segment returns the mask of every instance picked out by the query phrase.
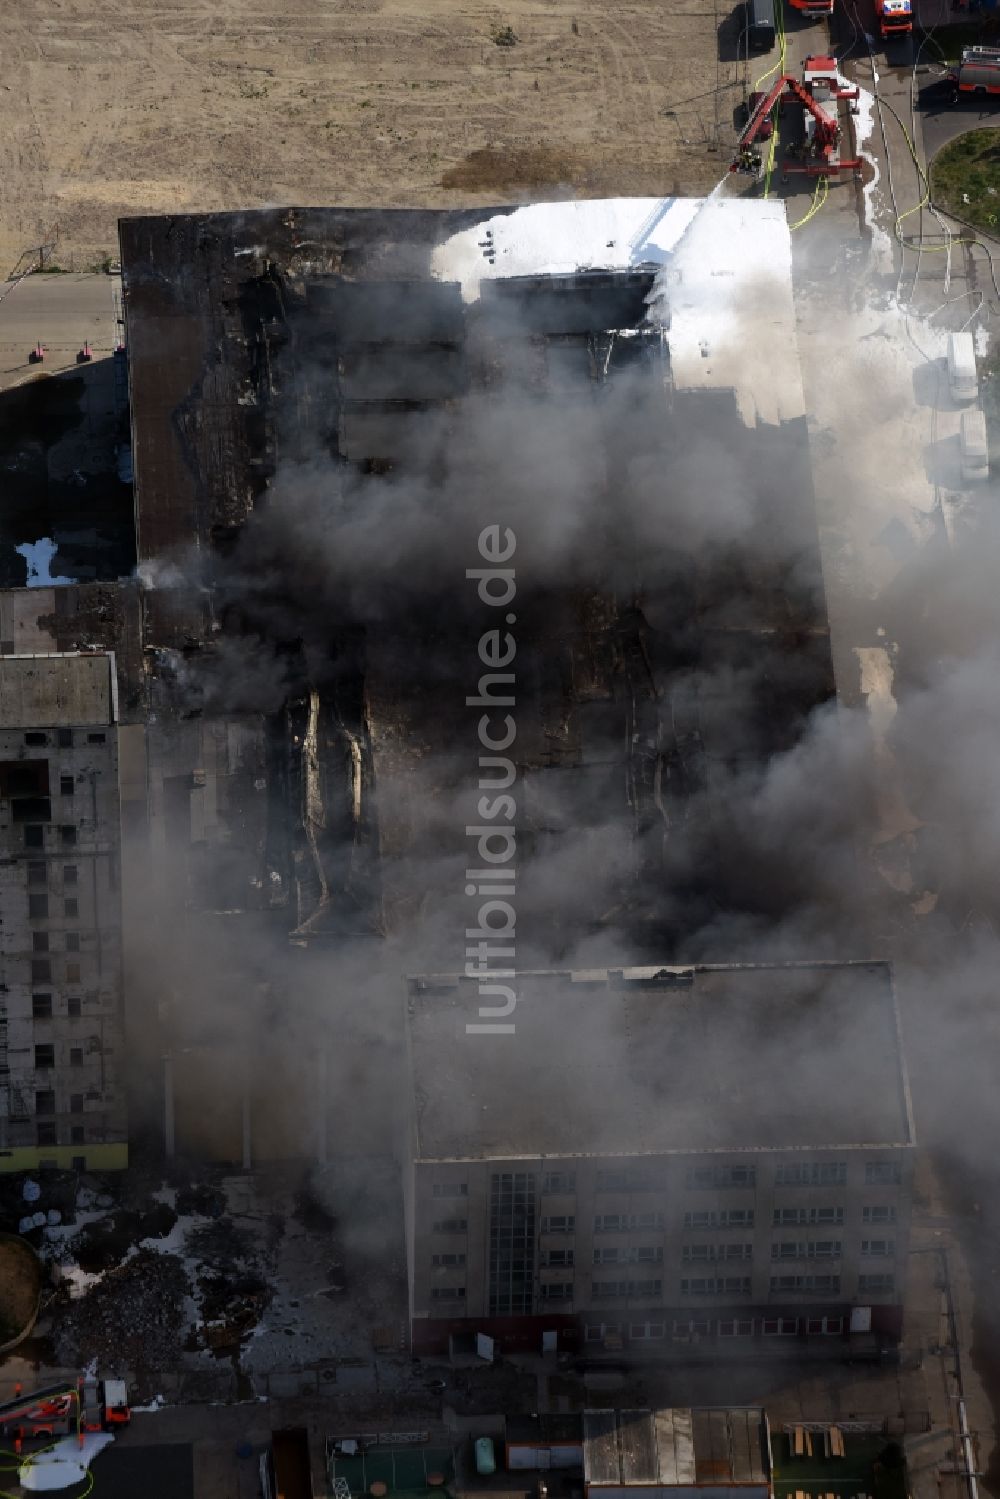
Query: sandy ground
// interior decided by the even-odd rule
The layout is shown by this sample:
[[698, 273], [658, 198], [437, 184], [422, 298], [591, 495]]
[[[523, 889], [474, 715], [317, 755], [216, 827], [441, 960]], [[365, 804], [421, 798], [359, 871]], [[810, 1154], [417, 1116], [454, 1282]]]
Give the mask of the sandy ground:
[[[115, 219], [124, 214], [251, 207], [274, 202], [425, 205], [508, 200], [544, 190], [586, 194], [700, 192], [722, 175], [715, 142], [731, 140], [733, 107], [742, 96], [734, 56], [736, 28], [729, 0], [503, 0], [499, 6], [465, 0], [291, 0], [277, 7], [250, 0], [111, 0], [100, 8], [81, 0], [11, 0], [4, 13], [4, 80], [0, 86], [0, 175], [4, 182], [4, 213], [0, 231], [0, 276], [31, 246], [56, 238], [59, 262], [81, 270], [115, 248]], [[496, 45], [490, 32], [509, 24], [519, 40], [512, 47]]]

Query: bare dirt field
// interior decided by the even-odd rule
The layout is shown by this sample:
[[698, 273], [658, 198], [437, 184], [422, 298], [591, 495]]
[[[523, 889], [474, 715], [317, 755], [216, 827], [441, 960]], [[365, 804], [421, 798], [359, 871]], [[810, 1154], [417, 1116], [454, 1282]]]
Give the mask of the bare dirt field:
[[11, 0], [5, 11], [3, 80], [0, 84], [0, 177], [5, 185], [0, 237], [0, 277], [28, 248], [56, 238], [58, 263], [80, 270], [114, 252], [119, 215], [250, 207], [276, 203], [434, 206], [518, 200], [520, 196], [697, 193], [713, 185], [725, 169], [734, 107], [742, 97], [741, 67], [734, 60], [737, 40], [732, 0], [501, 0], [499, 7], [465, 0], [200, 0]]

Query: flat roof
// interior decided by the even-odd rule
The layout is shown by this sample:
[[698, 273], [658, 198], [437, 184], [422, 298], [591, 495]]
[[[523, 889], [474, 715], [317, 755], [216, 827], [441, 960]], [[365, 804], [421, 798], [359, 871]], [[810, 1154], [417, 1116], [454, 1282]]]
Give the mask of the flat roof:
[[0, 657], [0, 729], [41, 728], [60, 726], [106, 725], [116, 721], [112, 673], [112, 657], [107, 652], [85, 654], [67, 653]]
[[915, 1138], [890, 963], [873, 961], [775, 964], [724, 964], [520, 973], [510, 982], [517, 994], [513, 1034], [476, 1035], [465, 1028], [478, 1020], [477, 980], [458, 975], [429, 975], [409, 980], [408, 1020], [418, 1160], [494, 1158], [911, 1145]]
[[758, 1408], [668, 1408], [625, 1410], [592, 1410], [584, 1412], [584, 1479], [588, 1488], [635, 1486], [716, 1486], [765, 1485], [768, 1481], [765, 1453], [763, 1412]]

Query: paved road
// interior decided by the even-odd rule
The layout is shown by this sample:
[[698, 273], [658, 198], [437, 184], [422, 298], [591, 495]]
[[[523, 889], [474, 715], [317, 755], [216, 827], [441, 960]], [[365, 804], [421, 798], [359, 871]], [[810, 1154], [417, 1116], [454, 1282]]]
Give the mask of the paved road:
[[116, 341], [114, 294], [120, 291], [120, 278], [93, 274], [33, 274], [12, 288], [8, 282], [0, 282], [0, 389], [11, 387], [39, 369], [28, 363], [28, 354], [39, 340], [49, 351], [42, 368], [51, 373], [75, 367], [77, 352], [89, 341], [96, 359], [111, 355]]

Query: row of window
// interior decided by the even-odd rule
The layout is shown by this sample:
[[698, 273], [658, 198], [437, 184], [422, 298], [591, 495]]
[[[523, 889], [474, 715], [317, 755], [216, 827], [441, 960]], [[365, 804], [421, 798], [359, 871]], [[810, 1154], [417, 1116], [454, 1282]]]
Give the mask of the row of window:
[[[24, 847], [29, 848], [44, 848], [44, 824], [38, 823], [29, 823], [24, 825]], [[77, 826], [71, 825], [60, 825], [58, 829], [61, 844], [66, 847], [73, 846], [77, 843]]]
[[[662, 1283], [659, 1279], [594, 1282], [593, 1294], [596, 1299], [659, 1299], [662, 1295]], [[751, 1295], [750, 1277], [723, 1277], [681, 1280], [681, 1294], [698, 1297]], [[840, 1333], [842, 1318], [786, 1318], [760, 1319], [760, 1330], [763, 1335], [787, 1335], [798, 1332], [802, 1323], [808, 1333]], [[840, 1293], [840, 1276], [788, 1276], [771, 1278], [771, 1293], [810, 1292], [836, 1295]], [[886, 1273], [859, 1277], [858, 1295], [894, 1292], [895, 1277]], [[755, 1319], [727, 1319], [715, 1325], [720, 1336], [752, 1336], [755, 1329]], [[573, 1300], [573, 1281], [544, 1284], [539, 1287], [540, 1299], [548, 1302]], [[464, 1284], [431, 1288], [430, 1299], [434, 1302], [464, 1302], [467, 1293]], [[674, 1336], [709, 1335], [713, 1324], [706, 1322], [673, 1322]], [[51, 1130], [53, 1138], [39, 1139], [38, 1144], [55, 1144], [55, 1127], [39, 1124], [39, 1132]], [[621, 1326], [601, 1324], [601, 1339]], [[73, 1144], [83, 1140], [83, 1130], [73, 1128]], [[586, 1337], [591, 1342], [594, 1329], [588, 1327]]]
[[[31, 892], [28, 897], [28, 914], [30, 920], [48, 920], [53, 913], [50, 907], [50, 900], [47, 892], [39, 893]], [[66, 897], [63, 901], [63, 909], [62, 913], [65, 918], [76, 918], [79, 914], [79, 903], [77, 897]]]
[[[36, 1143], [40, 1146], [54, 1146], [59, 1144], [57, 1124], [53, 1121], [44, 1120], [37, 1123], [36, 1128]], [[86, 1132], [83, 1125], [73, 1125], [69, 1131], [69, 1141], [63, 1143], [82, 1144], [86, 1143]]]
[[[35, 1090], [35, 1115], [40, 1116], [47, 1116], [56, 1114], [56, 1096], [53, 1090]], [[84, 1113], [84, 1097], [82, 1093], [70, 1095], [69, 1108], [69, 1113]]]
[[[32, 950], [36, 953], [47, 953], [51, 950], [55, 950], [50, 944], [51, 934], [47, 931], [32, 931]], [[76, 932], [65, 932], [65, 950], [69, 952], [80, 952], [80, 934]]]
[[[31, 747], [48, 746], [52, 740], [49, 732], [35, 730], [24, 732], [24, 745]], [[69, 728], [60, 728], [55, 731], [58, 748], [72, 748], [74, 743], [74, 731]], [[103, 731], [88, 731], [86, 735], [86, 742], [90, 744], [105, 744], [107, 734]]]
[[[805, 1226], [842, 1226], [844, 1222], [844, 1207], [774, 1209], [772, 1224], [776, 1227]], [[687, 1212], [684, 1216], [684, 1229], [693, 1231], [725, 1228], [736, 1229], [752, 1229], [755, 1225], [754, 1209], [739, 1209], [712, 1213]], [[659, 1229], [663, 1227], [663, 1216], [659, 1214], [597, 1215], [594, 1221], [594, 1232], [619, 1232], [637, 1228]], [[862, 1222], [867, 1225], [894, 1224], [897, 1219], [897, 1208], [892, 1205], [871, 1205], [862, 1208]], [[556, 1215], [541, 1218], [541, 1231], [546, 1234], [575, 1233], [576, 1220], [574, 1215]], [[433, 1221], [432, 1231], [442, 1233], [466, 1233], [468, 1225], [466, 1218], [452, 1218]], [[719, 1258], [726, 1257], [720, 1250]]]
[[[31, 980], [33, 984], [44, 984], [53, 982], [52, 964], [50, 959], [36, 957], [31, 959]], [[79, 983], [81, 979], [81, 964], [75, 960], [66, 962], [64, 966], [65, 971], [64, 978], [65, 983]]]
[[[29, 886], [48, 885], [51, 866], [43, 861], [30, 861], [27, 865], [28, 882]], [[78, 882], [78, 865], [62, 865], [62, 877], [64, 886], [76, 886]]]
[[[53, 1043], [41, 1043], [34, 1046], [34, 1065], [36, 1070], [47, 1070], [55, 1067], [55, 1047]], [[69, 1049], [69, 1066], [82, 1066], [84, 1061], [84, 1051], [82, 1047], [74, 1046]]]
[[[721, 1337], [751, 1337], [758, 1333], [765, 1336], [791, 1336], [803, 1331], [809, 1335], [842, 1335], [845, 1323], [842, 1317], [783, 1317], [758, 1319], [750, 1318], [674, 1321], [669, 1326], [670, 1334], [677, 1339], [715, 1335]], [[589, 1324], [585, 1331], [585, 1342], [604, 1342], [607, 1338], [627, 1335], [631, 1341], [658, 1341], [668, 1336], [668, 1324], [662, 1321]]]
[[[38, 1020], [53, 1019], [53, 996], [49, 993], [33, 993], [32, 998], [32, 1018]], [[69, 996], [66, 1001], [66, 1013], [69, 1018], [80, 1018], [82, 1014], [82, 999], [78, 996]]]
[[[781, 1186], [844, 1186], [847, 1181], [848, 1162], [792, 1162], [776, 1165], [774, 1173], [774, 1183]], [[712, 1165], [690, 1168], [686, 1174], [686, 1187], [692, 1190], [749, 1187], [756, 1186], [757, 1170], [755, 1165]], [[597, 1192], [640, 1192], [662, 1188], [662, 1184], [650, 1175], [630, 1169], [597, 1171], [596, 1188]], [[899, 1160], [865, 1162], [865, 1185], [899, 1185], [903, 1176]], [[549, 1173], [543, 1179], [543, 1191], [554, 1193], [575, 1192], [576, 1175], [568, 1173]], [[437, 1183], [432, 1186], [433, 1197], [468, 1196], [468, 1183]], [[526, 1177], [523, 1190], [534, 1192], [534, 1177]]]

